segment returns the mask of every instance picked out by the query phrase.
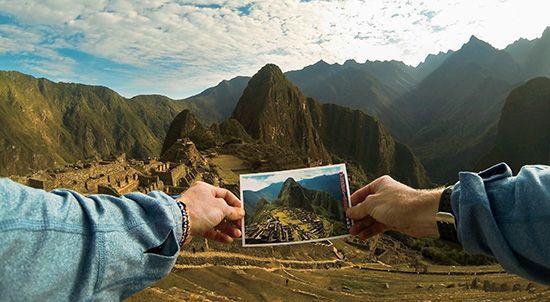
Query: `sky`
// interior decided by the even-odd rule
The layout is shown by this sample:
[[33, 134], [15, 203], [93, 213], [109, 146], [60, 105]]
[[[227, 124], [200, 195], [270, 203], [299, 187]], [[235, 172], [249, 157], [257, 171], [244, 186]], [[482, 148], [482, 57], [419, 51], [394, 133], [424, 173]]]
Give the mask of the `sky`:
[[283, 171], [242, 175], [240, 177], [240, 183], [242, 190], [258, 191], [272, 184], [286, 181], [290, 176], [297, 182], [303, 180], [325, 175], [332, 175], [344, 171], [344, 165], [331, 165], [329, 166]]
[[550, 9], [550, 3], [545, 0], [410, 0], [398, 1], [376, 0], [260, 0], [256, 1], [232, 0], [223, 1], [209, 0], [188, 1], [180, 0], [35, 0], [0, 0], [0, 70], [14, 70], [56, 81], [73, 82], [107, 86], [127, 97], [142, 94], [162, 94], [177, 99], [191, 96], [226, 79], [241, 75], [250, 76], [267, 63], [277, 64], [285, 71], [300, 69], [321, 60], [341, 64], [350, 58], [362, 63], [367, 60], [400, 60], [414, 67], [429, 54], [458, 49], [472, 34], [498, 48], [502, 48], [520, 38], [533, 39], [539, 37], [550, 22], [547, 13]]

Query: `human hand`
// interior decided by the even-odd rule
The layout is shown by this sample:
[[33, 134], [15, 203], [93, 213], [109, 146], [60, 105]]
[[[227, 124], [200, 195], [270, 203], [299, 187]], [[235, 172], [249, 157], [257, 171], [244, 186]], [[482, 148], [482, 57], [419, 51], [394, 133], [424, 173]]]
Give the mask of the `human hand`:
[[426, 190], [417, 190], [403, 184], [386, 175], [379, 178], [353, 193], [351, 197], [352, 207], [347, 210], [346, 215], [354, 221], [349, 234], [357, 235], [361, 238], [365, 239], [388, 230], [394, 230], [415, 237], [437, 237], [439, 234], [435, 217], [438, 210], [440, 197], [444, 189]]
[[235, 195], [226, 189], [221, 188], [202, 182], [196, 182], [177, 199], [185, 202], [190, 221], [190, 236], [199, 236], [225, 243], [231, 243], [233, 239], [241, 236], [241, 221], [245, 214], [240, 201]]

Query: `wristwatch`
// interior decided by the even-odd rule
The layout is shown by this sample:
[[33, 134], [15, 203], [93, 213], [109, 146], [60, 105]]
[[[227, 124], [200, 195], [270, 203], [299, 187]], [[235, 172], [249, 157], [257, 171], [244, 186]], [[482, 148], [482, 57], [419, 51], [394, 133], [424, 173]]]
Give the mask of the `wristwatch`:
[[456, 230], [455, 219], [451, 205], [451, 196], [453, 189], [453, 185], [445, 188], [440, 198], [438, 211], [436, 214], [436, 219], [438, 230], [440, 235], [440, 239], [452, 242], [459, 243]]

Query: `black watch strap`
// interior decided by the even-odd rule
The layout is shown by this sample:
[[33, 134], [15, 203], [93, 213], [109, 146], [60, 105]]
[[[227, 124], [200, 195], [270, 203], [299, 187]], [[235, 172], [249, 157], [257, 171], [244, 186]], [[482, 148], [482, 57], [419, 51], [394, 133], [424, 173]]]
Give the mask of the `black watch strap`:
[[436, 216], [437, 223], [438, 229], [440, 235], [440, 239], [452, 242], [459, 243], [455, 223], [454, 216], [451, 204], [451, 195], [453, 190], [453, 186], [448, 186], [443, 192], [440, 199], [439, 204], [438, 212]]

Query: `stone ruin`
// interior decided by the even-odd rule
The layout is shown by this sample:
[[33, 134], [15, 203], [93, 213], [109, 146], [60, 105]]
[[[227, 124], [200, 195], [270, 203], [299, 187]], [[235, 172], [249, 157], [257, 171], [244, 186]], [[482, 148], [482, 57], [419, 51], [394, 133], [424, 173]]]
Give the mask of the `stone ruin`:
[[184, 146], [185, 152], [178, 155], [186, 155], [176, 162], [164, 162], [149, 158], [145, 160], [127, 160], [125, 154], [113, 156], [108, 159], [91, 159], [84, 163], [80, 162], [60, 168], [51, 169], [44, 171], [39, 171], [25, 178], [21, 178], [20, 182], [25, 182], [32, 187], [49, 191], [56, 188], [67, 188], [86, 194], [106, 194], [118, 196], [137, 191], [145, 193], [158, 190], [173, 195], [179, 194], [187, 189], [194, 181], [209, 177], [212, 182], [216, 177], [211, 175], [211, 170], [206, 160], [196, 148], [192, 142], [179, 140], [180, 146]]

